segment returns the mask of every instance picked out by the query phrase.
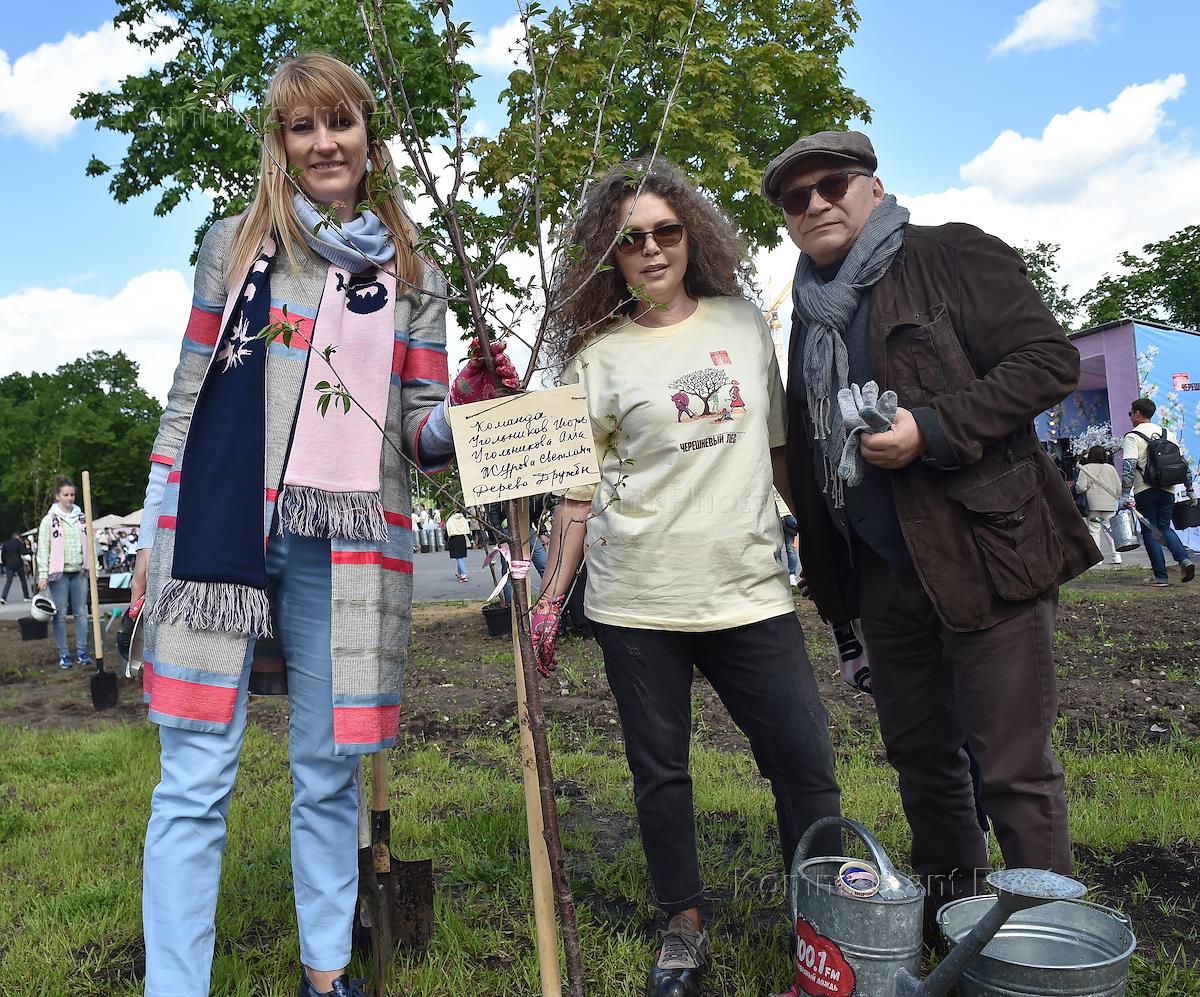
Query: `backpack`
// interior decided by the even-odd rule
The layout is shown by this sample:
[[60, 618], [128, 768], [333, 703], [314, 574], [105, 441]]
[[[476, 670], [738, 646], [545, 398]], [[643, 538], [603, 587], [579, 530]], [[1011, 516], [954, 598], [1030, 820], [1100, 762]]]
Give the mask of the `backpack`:
[[1177, 444], [1168, 438], [1164, 428], [1159, 436], [1151, 438], [1142, 433], [1136, 434], [1147, 440], [1146, 463], [1142, 478], [1148, 486], [1160, 488], [1171, 488], [1177, 485], [1186, 483], [1188, 479], [1188, 466]]

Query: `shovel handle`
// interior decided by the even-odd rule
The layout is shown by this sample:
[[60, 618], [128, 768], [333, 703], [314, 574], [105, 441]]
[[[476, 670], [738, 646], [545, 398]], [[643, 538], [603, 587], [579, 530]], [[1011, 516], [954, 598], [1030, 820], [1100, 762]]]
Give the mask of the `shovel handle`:
[[87, 542], [87, 548], [84, 553], [86, 570], [88, 574], [93, 643], [95, 656], [95, 666], [97, 671], [103, 671], [103, 654], [98, 595], [97, 574], [95, 551], [95, 536], [93, 522], [89, 471], [85, 470], [81, 474]]
[[376, 811], [389, 811], [388, 776], [387, 756], [383, 750], [372, 755], [371, 810]]

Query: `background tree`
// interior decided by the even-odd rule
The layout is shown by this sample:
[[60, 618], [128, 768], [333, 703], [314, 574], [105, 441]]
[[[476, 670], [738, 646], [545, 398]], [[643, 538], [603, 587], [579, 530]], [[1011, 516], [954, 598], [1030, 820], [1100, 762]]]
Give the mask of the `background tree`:
[[[780, 243], [780, 213], [756, 193], [768, 160], [804, 133], [844, 125], [854, 116], [870, 121], [869, 106], [843, 83], [839, 61], [859, 20], [852, 0], [710, 0], [699, 7], [677, 97], [662, 135], [658, 153], [682, 166], [725, 211], [752, 245], [771, 247]], [[510, 120], [494, 139], [479, 139], [471, 146], [480, 159], [477, 182], [487, 193], [499, 194], [502, 213], [523, 222], [518, 243], [525, 246], [538, 237], [531, 205], [523, 203], [519, 182], [540, 164], [540, 219], [554, 225], [576, 204], [586, 176], [624, 159], [647, 155], [655, 148], [678, 63], [681, 36], [692, 14], [693, 0], [579, 0], [564, 11], [551, 12], [544, 22], [530, 21], [530, 40], [535, 50], [554, 53], [543, 80], [535, 80], [519, 51], [502, 100]], [[540, 144], [533, 141], [535, 128], [540, 128]], [[540, 108], [536, 88], [543, 90]]]
[[1163, 318], [1184, 328], [1200, 330], [1200, 225], [1189, 225], [1162, 241], [1143, 245], [1141, 257], [1129, 252], [1120, 253], [1119, 262], [1124, 271], [1114, 276], [1106, 273], [1081, 300], [1088, 326], [1124, 318]]
[[1158, 279], [1147, 261], [1128, 252], [1121, 252], [1119, 262], [1126, 272], [1115, 276], [1105, 273], [1093, 288], [1081, 297], [1080, 304], [1085, 313], [1085, 325], [1092, 326], [1125, 318], [1154, 318], [1160, 316]]
[[[214, 192], [212, 209], [196, 234], [196, 250], [204, 231], [217, 219], [239, 212], [248, 204], [258, 177], [259, 140], [237, 116], [199, 105], [195, 95], [210, 90], [212, 66], [220, 66], [220, 85], [236, 105], [260, 121], [269, 76], [283, 60], [309, 49], [319, 49], [340, 57], [370, 80], [374, 77], [364, 28], [354, 0], [117, 0], [120, 9], [113, 23], [128, 28], [130, 41], [151, 51], [175, 51], [162, 68], [125, 78], [115, 90], [82, 94], [73, 115], [130, 137], [122, 162], [114, 166], [92, 156], [85, 171], [92, 176], [111, 174], [108, 190], [120, 204], [153, 189], [160, 192], [154, 213], [165, 216], [198, 189]], [[428, 15], [413, 3], [387, 3], [383, 15], [398, 59], [403, 63], [418, 125], [429, 134], [441, 134], [440, 110], [449, 104], [448, 70]], [[381, 119], [384, 138], [391, 135]]]
[[1027, 244], [1021, 247], [1019, 251], [1024, 260], [1029, 278], [1039, 292], [1046, 306], [1064, 329], [1070, 329], [1072, 323], [1081, 307], [1070, 297], [1068, 285], [1059, 285], [1057, 278], [1058, 267], [1057, 256], [1062, 246], [1040, 241], [1031, 247]]
[[146, 483], [147, 462], [162, 411], [158, 402], [138, 386], [138, 365], [122, 352], [111, 354], [99, 351], [62, 366], [51, 374], [10, 374], [0, 379], [0, 529], [35, 526], [53, 500], [53, 477], [62, 472], [78, 482], [81, 469], [91, 470], [93, 499], [97, 516], [113, 512], [123, 515], [141, 507]]

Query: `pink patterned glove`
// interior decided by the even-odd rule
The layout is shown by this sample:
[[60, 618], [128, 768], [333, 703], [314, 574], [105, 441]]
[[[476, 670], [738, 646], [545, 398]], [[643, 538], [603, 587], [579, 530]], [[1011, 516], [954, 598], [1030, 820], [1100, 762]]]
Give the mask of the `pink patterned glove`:
[[[449, 395], [451, 406], [497, 398], [498, 389], [491, 379], [483, 362], [478, 339], [473, 337], [468, 349], [468, 361], [455, 377]], [[516, 389], [519, 384], [519, 377], [515, 368], [508, 356], [503, 342], [491, 342], [490, 347], [497, 373], [503, 387], [509, 389]]]
[[566, 597], [561, 595], [551, 599], [540, 599], [532, 612], [531, 625], [531, 637], [538, 670], [543, 676], [549, 676], [556, 666], [555, 653], [555, 646], [562, 608]]

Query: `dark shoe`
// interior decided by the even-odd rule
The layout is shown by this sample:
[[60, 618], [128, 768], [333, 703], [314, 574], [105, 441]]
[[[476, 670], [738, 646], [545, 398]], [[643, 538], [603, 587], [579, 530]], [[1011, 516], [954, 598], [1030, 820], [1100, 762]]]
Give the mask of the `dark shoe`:
[[61, 654], [59, 660], [59, 667], [65, 670], [69, 670], [73, 668], [73, 663], [69, 654]]
[[682, 913], [672, 917], [666, 930], [662, 934], [662, 945], [651, 969], [644, 997], [700, 997], [703, 992], [702, 982], [708, 963], [708, 940], [706, 932], [694, 928], [690, 919]]
[[93, 661], [88, 653], [83, 651], [77, 653], [76, 658], [77, 663], [82, 667], [86, 667], [92, 665]]
[[1190, 560], [1181, 564], [1182, 582], [1190, 582], [1195, 576], [1195, 565]]
[[332, 990], [323, 992], [315, 990], [303, 969], [301, 970], [298, 997], [370, 997], [364, 987], [366, 980], [352, 980], [346, 973], [334, 980]]

